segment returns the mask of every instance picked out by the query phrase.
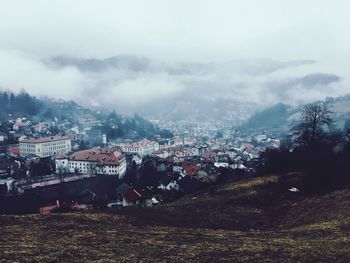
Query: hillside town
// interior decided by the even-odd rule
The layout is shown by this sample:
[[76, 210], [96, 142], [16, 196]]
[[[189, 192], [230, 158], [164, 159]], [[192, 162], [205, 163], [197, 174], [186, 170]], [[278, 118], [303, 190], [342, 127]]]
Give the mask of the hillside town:
[[31, 1], [1, 1], [0, 18], [0, 262], [126, 263], [206, 263], [305, 262], [350, 263], [350, 33], [350, 1], [241, 0], [231, 1], [98, 0], [52, 1], [35, 0]]
[[105, 133], [90, 132], [102, 125], [102, 121], [92, 115], [81, 115], [74, 124], [69, 120], [36, 122], [26, 117], [9, 118], [1, 123], [0, 142], [0, 179], [1, 213], [34, 212], [48, 213], [52, 211], [82, 209], [134, 206], [151, 206], [173, 201], [183, 195], [214, 185], [250, 177], [253, 173], [260, 153], [268, 148], [279, 148], [280, 140], [270, 132], [265, 132], [254, 134], [243, 133], [233, 129], [230, 125], [219, 125], [212, 123], [175, 122], [163, 123], [154, 120], [154, 125], [161, 125], [163, 130], [168, 130], [166, 137], [156, 134], [143, 138], [139, 135], [135, 138], [127, 137], [111, 138]]

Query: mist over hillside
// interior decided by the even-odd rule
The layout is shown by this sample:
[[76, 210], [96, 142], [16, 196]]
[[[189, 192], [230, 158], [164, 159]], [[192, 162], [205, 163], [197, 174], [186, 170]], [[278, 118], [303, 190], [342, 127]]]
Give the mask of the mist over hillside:
[[124, 113], [139, 112], [149, 118], [168, 119], [215, 119], [220, 117], [224, 119], [238, 119], [243, 117], [232, 118], [232, 114], [242, 114], [244, 118], [265, 107], [271, 106], [277, 103], [284, 103], [296, 105], [346, 93], [341, 84], [342, 78], [335, 74], [327, 72], [317, 72], [320, 68], [318, 62], [311, 60], [280, 61], [267, 59], [234, 60], [219, 62], [201, 63], [181, 62], [171, 63], [140, 56], [130, 55], [120, 55], [104, 59], [82, 58], [59, 56], [53, 58], [45, 62], [47, 67], [56, 70], [76, 69], [86, 80], [86, 85], [77, 99], [86, 105], [105, 106], [113, 107]]
[[[275, 129], [279, 129], [285, 131], [287, 131], [294, 125], [298, 118], [299, 106], [292, 106], [287, 104], [279, 103], [269, 107], [267, 107], [251, 115], [240, 127], [240, 128], [244, 130]], [[335, 98], [328, 98], [324, 100], [327, 104], [329, 106], [330, 112], [336, 128], [346, 131], [350, 126], [350, 95], [346, 95]]]
[[[54, 82], [50, 81], [50, 85], [63, 85], [59, 88], [40, 90], [40, 97], [49, 94], [57, 98], [66, 97], [77, 102], [85, 107], [110, 111], [115, 108], [119, 113], [131, 116], [137, 113], [149, 119], [174, 120], [221, 120], [239, 126], [247, 121], [249, 117], [256, 113], [280, 103], [285, 104], [292, 108], [296, 108], [303, 104], [331, 97], [342, 96], [348, 92], [346, 78], [323, 68], [322, 63], [312, 60], [300, 60], [282, 61], [267, 59], [256, 59], [217, 61], [207, 63], [201, 62], [172, 62], [148, 57], [128, 54], [109, 57], [103, 59], [60, 56], [34, 61], [42, 68], [37, 72], [45, 71], [60, 77]], [[33, 59], [13, 55], [21, 63], [33, 63]], [[39, 91], [31, 87], [30, 80], [26, 89], [31, 94], [36, 95]], [[273, 119], [274, 125], [279, 121]], [[69, 75], [69, 81], [65, 78]]]
[[[15, 92], [24, 89], [34, 96], [46, 96], [75, 101], [81, 105], [112, 109], [127, 115], [140, 114], [150, 119], [215, 119], [219, 117], [237, 122], [264, 108], [280, 103], [295, 106], [329, 97], [342, 96], [349, 92], [349, 69], [348, 54], [349, 38], [347, 32], [349, 22], [346, 3], [337, 5], [316, 1], [291, 1], [280, 6], [273, 1], [256, 4], [244, 1], [237, 3], [227, 1], [220, 6], [214, 1], [206, 1], [200, 5], [180, 0], [171, 4], [162, 2], [140, 4], [135, 10], [135, 3], [86, 3], [82, 1], [67, 12], [67, 4], [61, 1], [57, 6], [49, 4], [16, 4], [15, 0], [3, 6], [1, 12], [2, 26], [0, 30], [2, 41], [0, 45], [0, 87]], [[329, 19], [329, 13], [335, 16]], [[83, 11], [80, 6], [87, 6]]]
[[[343, 76], [344, 72], [332, 67], [325, 66], [324, 63], [312, 60], [235, 59], [219, 60], [208, 62], [191, 62], [191, 59], [183, 62], [129, 54], [122, 54], [101, 59], [93, 57], [89, 58], [69, 56], [53, 56], [49, 58], [32, 58], [17, 52], [2, 53], [0, 49], [0, 87], [18, 92], [23, 89], [36, 96], [47, 96], [77, 101], [81, 105], [103, 109], [114, 109], [123, 114], [130, 115], [138, 113], [150, 119], [178, 120], [187, 119], [193, 120], [214, 119], [220, 118], [236, 122], [241, 122], [257, 111], [261, 110], [279, 103], [283, 103], [295, 106], [329, 97], [343, 96], [347, 93], [347, 77]], [[9, 68], [7, 64], [16, 64], [16, 68]]]
[[[98, 121], [92, 129], [95, 132], [105, 133], [110, 139], [123, 138], [132, 138], [153, 136], [155, 134], [167, 135], [167, 131], [162, 130], [144, 118], [136, 114], [132, 116], [127, 116], [116, 113], [115, 110], [97, 111], [99, 110], [84, 107], [73, 101], [67, 101], [60, 99], [45, 97], [38, 98], [29, 94], [23, 90], [18, 94], [0, 90], [0, 103], [2, 106], [0, 109], [0, 123], [5, 122], [10, 118], [20, 118], [24, 117], [34, 122], [48, 122], [67, 123], [71, 126], [79, 124], [79, 119], [88, 117]], [[2, 130], [7, 131], [7, 127], [1, 127], [0, 131]]]

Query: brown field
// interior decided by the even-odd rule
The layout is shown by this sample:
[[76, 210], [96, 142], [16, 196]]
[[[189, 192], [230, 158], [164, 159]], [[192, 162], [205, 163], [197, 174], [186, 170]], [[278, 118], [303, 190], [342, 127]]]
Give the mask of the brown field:
[[134, 208], [74, 213], [44, 215], [0, 216], [0, 262], [350, 262], [350, 189], [340, 190], [322, 195], [304, 195], [300, 193], [290, 193], [287, 188], [298, 184], [299, 173], [286, 175], [257, 178], [211, 188], [182, 198], [173, 203], [149, 209]]

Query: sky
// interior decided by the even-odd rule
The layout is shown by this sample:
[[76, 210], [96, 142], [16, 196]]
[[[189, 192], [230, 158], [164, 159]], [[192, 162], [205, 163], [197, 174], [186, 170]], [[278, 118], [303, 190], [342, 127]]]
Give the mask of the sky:
[[[292, 0], [230, 0], [198, 0], [98, 1], [81, 0], [67, 1], [36, 1], [0, 0], [0, 88], [17, 91], [23, 88], [35, 95], [45, 95], [93, 103], [85, 96], [98, 89], [113, 95], [99, 94], [95, 99], [94, 103], [100, 104], [108, 97], [112, 106], [114, 100], [122, 102], [135, 98], [134, 103], [149, 101], [153, 98], [166, 97], [183, 91], [200, 82], [217, 84], [217, 88], [231, 84], [232, 89], [238, 90], [237, 83], [245, 82], [247, 93], [241, 97], [254, 97], [257, 102], [262, 98], [257, 95], [266, 89], [266, 82], [282, 82], [287, 78], [298, 78], [311, 73], [336, 74], [343, 80], [331, 87], [332, 93], [315, 91], [308, 94], [306, 101], [333, 95], [337, 96], [350, 92], [347, 87], [350, 70], [350, 17], [348, 13], [350, 2], [345, 0]], [[222, 67], [203, 74], [183, 74], [175, 77], [166, 70], [151, 72], [132, 72], [119, 68], [102, 72], [84, 72], [75, 65], [67, 65], [53, 68], [47, 63], [52, 58], [57, 56], [102, 59], [125, 54], [150, 59], [153, 64], [171, 65], [185, 63], [223, 63], [227, 61], [252, 61], [263, 58], [278, 61], [312, 60], [316, 62], [312, 66], [296, 67], [263, 75], [245, 75], [235, 68], [223, 75]], [[271, 103], [281, 99], [272, 97], [265, 103]], [[296, 96], [295, 103], [304, 101]], [[228, 80], [232, 82], [224, 83], [221, 77]]]

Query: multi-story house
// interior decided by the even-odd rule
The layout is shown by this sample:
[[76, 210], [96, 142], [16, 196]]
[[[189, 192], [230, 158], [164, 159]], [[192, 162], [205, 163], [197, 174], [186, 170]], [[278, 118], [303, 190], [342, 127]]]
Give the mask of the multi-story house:
[[123, 152], [128, 153], [136, 153], [140, 155], [141, 157], [144, 156], [149, 155], [159, 150], [159, 144], [156, 142], [148, 140], [147, 141], [146, 139], [141, 141], [130, 143], [123, 143], [119, 144], [123, 151]]
[[69, 153], [71, 150], [71, 139], [66, 136], [52, 136], [50, 137], [36, 138], [32, 138], [24, 139], [19, 142], [20, 156], [23, 157], [30, 155], [35, 155], [39, 157], [46, 157]]
[[68, 157], [62, 156], [56, 158], [56, 173], [60, 174], [67, 173], [92, 174], [96, 174], [113, 175], [117, 176], [121, 179], [125, 175], [126, 169], [126, 160], [125, 156], [120, 149], [116, 148], [104, 148], [96, 147], [94, 148], [75, 152]]

